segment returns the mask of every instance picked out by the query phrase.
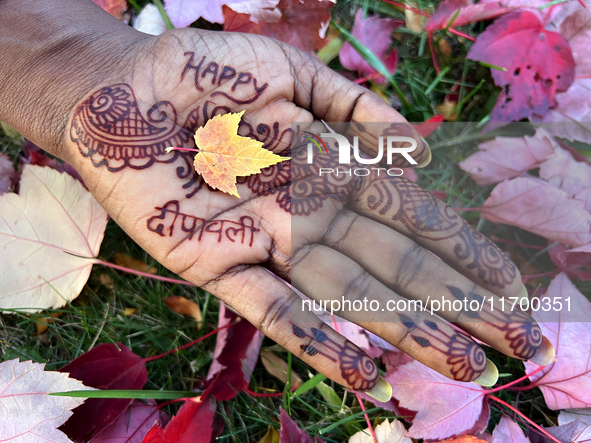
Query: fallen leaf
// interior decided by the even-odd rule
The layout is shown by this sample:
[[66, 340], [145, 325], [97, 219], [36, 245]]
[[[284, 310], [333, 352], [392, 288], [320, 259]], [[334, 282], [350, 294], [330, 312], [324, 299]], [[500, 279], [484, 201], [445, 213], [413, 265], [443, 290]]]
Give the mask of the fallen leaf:
[[104, 10], [118, 19], [121, 19], [124, 11], [127, 9], [127, 0], [92, 0]]
[[[570, 153], [561, 147], [557, 147], [554, 156], [542, 163], [540, 167], [539, 176], [555, 187], [566, 192], [568, 196], [585, 200], [585, 198], [576, 197], [581, 195], [585, 189], [591, 190], [591, 167], [588, 163], [576, 161]], [[591, 201], [589, 201], [589, 207], [591, 207]]]
[[488, 422], [489, 414], [488, 406], [485, 408], [484, 396], [485, 392], [483, 388], [473, 383], [468, 383], [451, 380], [417, 361], [413, 361], [397, 368], [394, 372], [385, 377], [393, 389], [393, 397], [399, 401], [400, 405], [417, 413], [406, 436], [417, 439], [422, 438], [432, 440], [447, 438], [464, 433], [477, 433], [485, 430]]
[[49, 317], [43, 317], [35, 321], [36, 326], [37, 330], [37, 335], [40, 335], [44, 333], [48, 328], [49, 323], [53, 322], [54, 319], [59, 317], [60, 315], [61, 317], [61, 312], [53, 312], [55, 313], [51, 313]]
[[198, 129], [195, 134], [195, 141], [199, 151], [194, 160], [195, 169], [209, 186], [240, 198], [236, 186], [237, 177], [260, 173], [262, 169], [289, 159], [288, 157], [283, 157], [263, 148], [263, 143], [251, 138], [239, 136], [237, 132], [239, 123], [244, 111], [237, 113], [230, 113], [223, 115], [217, 115], [207, 122], [205, 126]]
[[126, 254], [120, 253], [114, 253], [113, 257], [117, 265], [147, 273], [152, 274], [156, 274], [158, 270], [154, 267], [151, 267], [146, 263], [138, 259], [136, 259]]
[[435, 106], [435, 110], [447, 121], [455, 121], [457, 116], [457, 105], [458, 105], [457, 101], [449, 99], [446, 95], [443, 103]]
[[147, 34], [154, 35], [159, 35], [163, 33], [168, 29], [160, 12], [156, 6], [152, 4], [147, 4], [134, 20], [133, 25], [134, 29]]
[[571, 249], [566, 249], [556, 253], [556, 258], [557, 264], [561, 270], [565, 272], [569, 278], [576, 278], [583, 281], [587, 281], [591, 280], [591, 243], [577, 248]]
[[489, 443], [485, 440], [481, 440], [475, 436], [470, 435], [466, 435], [460, 437], [442, 440], [438, 443]]
[[579, 246], [591, 242], [591, 213], [585, 210], [585, 202], [569, 198], [567, 193], [554, 187], [542, 180], [529, 177], [518, 177], [498, 184], [482, 207], [482, 216], [495, 223], [503, 223], [519, 227], [554, 241], [558, 241], [570, 246]]
[[[241, 319], [238, 323], [231, 327], [219, 331], [216, 336], [216, 343], [214, 351], [214, 359], [208, 371], [207, 381], [211, 381], [217, 376], [216, 380], [211, 392], [214, 398], [218, 400], [228, 400], [234, 397], [248, 386], [254, 366], [258, 360], [259, 352], [263, 337], [262, 333], [246, 320]], [[220, 303], [218, 327], [224, 326], [235, 321], [239, 317]]]
[[[411, 439], [405, 436], [406, 430], [402, 422], [395, 419], [390, 423], [388, 419], [387, 419], [374, 428], [374, 432], [378, 443], [412, 443]], [[351, 443], [373, 443], [375, 442], [368, 428], [358, 432], [351, 437], [348, 442]]]
[[[261, 362], [267, 371], [276, 378], [284, 383], [287, 383], [288, 377], [288, 366], [287, 362], [268, 349], [263, 349], [260, 353]], [[292, 368], [291, 373], [291, 384], [292, 388], [297, 388], [302, 385], [302, 381], [298, 374]]]
[[491, 115], [490, 121], [516, 121], [529, 117], [533, 114], [542, 115], [550, 108], [556, 105], [555, 94], [559, 91], [566, 91], [573, 81], [575, 64], [569, 44], [560, 34], [544, 29], [543, 15], [536, 10], [519, 10], [498, 19], [481, 34], [468, 53], [467, 58], [500, 67], [506, 70], [491, 69], [491, 73], [496, 85], [503, 88]]
[[499, 182], [505, 179], [517, 177], [529, 170], [539, 166], [554, 155], [556, 144], [550, 136], [542, 129], [538, 129], [535, 136], [521, 138], [499, 137], [479, 145], [479, 151], [469, 157], [463, 162], [458, 163], [461, 169], [469, 173], [471, 177], [479, 186], [483, 186]]
[[[542, 392], [548, 407], [553, 410], [572, 408], [584, 408], [591, 407], [591, 368], [589, 363], [591, 348], [591, 307], [589, 301], [581, 294], [564, 273], [560, 273], [551, 283], [544, 295], [549, 301], [552, 308], [547, 313], [541, 309], [533, 312], [533, 317], [541, 327], [544, 336], [550, 340], [556, 351], [556, 362], [530, 377], [533, 385], [539, 387]], [[533, 363], [525, 361], [526, 372], [530, 372], [540, 367]]]
[[114, 283], [111, 277], [107, 274], [102, 273], [102, 274], [99, 275], [99, 280], [102, 285], [108, 287], [109, 289], [113, 289], [114, 285]]
[[30, 361], [22, 362], [14, 359], [0, 363], [0, 424], [0, 441], [25, 442], [39, 441], [40, 435], [44, 441], [60, 443], [70, 442], [66, 435], [56, 428], [63, 424], [72, 414], [71, 410], [84, 402], [84, 398], [53, 396], [46, 395], [50, 393], [78, 390], [93, 390], [93, 388], [85, 386], [79, 381], [58, 372], [44, 371], [45, 365]]
[[436, 11], [428, 20], [425, 26], [425, 30], [429, 33], [447, 28], [450, 23], [455, 27], [462, 26], [480, 21], [493, 19], [511, 11], [516, 7], [505, 7], [501, 1], [489, 2], [481, 1], [476, 4], [469, 0], [445, 0], [439, 4]]
[[558, 423], [562, 426], [570, 424], [576, 425], [576, 430], [570, 435], [569, 441], [576, 443], [590, 442], [591, 438], [591, 408], [585, 408], [583, 409], [577, 409], [560, 411], [558, 418]]
[[[396, 50], [391, 48], [391, 34], [393, 30], [403, 25], [402, 21], [381, 18], [377, 16], [369, 16], [363, 19], [363, 10], [361, 7], [356, 13], [353, 27], [351, 34], [365, 46], [373, 52], [383, 62], [390, 73], [394, 73], [396, 69], [398, 58]], [[352, 71], [357, 71], [360, 76], [365, 77], [372, 76], [372, 80], [381, 83], [386, 82], [384, 76], [373, 77], [377, 72], [351, 45], [349, 42], [345, 42], [339, 53], [339, 57], [342, 65], [346, 68]]]
[[271, 37], [289, 44], [309, 53], [322, 48], [328, 43], [324, 37], [330, 18], [330, 9], [335, 3], [331, 0], [308, 0], [304, 2], [296, 0], [281, 0], [278, 5], [278, 9], [282, 12], [279, 22], [260, 20], [256, 24], [251, 20], [249, 15], [241, 13], [232, 7], [223, 6], [224, 26], [224, 31], [251, 33]]
[[92, 261], [85, 257], [95, 257], [99, 251], [107, 221], [107, 214], [90, 193], [82, 185], [67, 174], [62, 174], [53, 169], [36, 166], [26, 165], [20, 183], [20, 195], [11, 193], [0, 196], [0, 267], [2, 274], [2, 284], [0, 288], [0, 309], [22, 309], [32, 312], [50, 308], [59, 308], [77, 297], [86, 283], [92, 268]]
[[404, 10], [405, 18], [405, 27], [410, 30], [417, 33], [421, 33], [423, 30], [425, 25], [424, 22], [424, 17], [409, 8], [413, 8], [418, 10], [420, 9], [418, 3], [415, 1], [411, 0], [404, 3], [409, 7]]
[[269, 425], [267, 432], [260, 441], [259, 443], [280, 443], [280, 437], [278, 432], [273, 426]]
[[169, 296], [163, 300], [167, 305], [170, 309], [179, 314], [183, 315], [187, 315], [193, 317], [197, 323], [197, 328], [201, 329], [203, 325], [203, 319], [200, 307], [197, 303], [184, 297], [180, 296]]
[[129, 307], [124, 309], [124, 315], [126, 316], [130, 316], [136, 313], [137, 312], [137, 308], [129, 308]]
[[144, 437], [151, 428], [156, 425], [163, 426], [168, 420], [167, 415], [163, 412], [158, 407], [155, 401], [151, 400], [144, 401], [134, 400], [127, 411], [122, 414], [110, 425], [99, 434], [91, 440], [91, 443], [113, 443], [117, 442], [126, 443], [142, 443]]
[[[60, 372], [69, 372], [71, 377], [80, 380], [89, 386], [104, 390], [121, 389], [141, 389], [147, 381], [147, 372], [144, 360], [121, 343], [115, 344], [102, 344], [83, 354], [65, 366], [61, 368]], [[123, 412], [127, 410], [132, 401], [131, 399], [97, 399], [88, 399], [83, 405], [74, 410], [74, 415], [60, 428], [72, 439], [87, 438], [98, 434], [117, 419]]]
[[518, 424], [511, 420], [507, 417], [503, 415], [499, 423], [495, 428], [492, 435], [493, 439], [492, 443], [530, 443], [530, 440], [525, 436], [523, 431]]
[[204, 400], [199, 397], [195, 398], [187, 398], [177, 413], [164, 428], [156, 424], [149, 430], [142, 443], [208, 443], [212, 440], [213, 428], [213, 423], [215, 415], [215, 406], [209, 397]]
[[298, 427], [284, 409], [280, 406], [280, 421], [281, 425], [280, 432], [280, 443], [324, 443], [323, 440], [316, 436], [313, 438]]
[[238, 13], [242, 13], [246, 15], [255, 22], [262, 20], [272, 22], [276, 22], [280, 20], [281, 16], [281, 12], [277, 7], [279, 0], [205, 0], [165, 0], [165, 8], [170, 19], [175, 27], [186, 27], [201, 17], [211, 23], [225, 24], [224, 15], [221, 6], [226, 5], [234, 11]]
[[12, 189], [13, 185], [13, 181], [15, 177], [16, 173], [12, 162], [8, 156], [4, 153], [0, 153], [0, 195], [8, 192]]

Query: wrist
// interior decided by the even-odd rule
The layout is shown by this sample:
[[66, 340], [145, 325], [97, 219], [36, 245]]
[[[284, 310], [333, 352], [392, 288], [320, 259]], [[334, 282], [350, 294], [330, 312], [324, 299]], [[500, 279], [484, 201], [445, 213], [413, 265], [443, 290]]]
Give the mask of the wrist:
[[26, 137], [53, 154], [65, 159], [70, 153], [65, 150], [63, 140], [67, 123], [75, 105], [99, 84], [109, 81], [110, 77], [122, 78], [131, 67], [126, 64], [126, 60], [133, 60], [134, 53], [140, 44], [151, 37], [136, 31], [107, 14], [91, 2], [64, 0], [46, 0], [42, 2], [23, 0], [5, 0], [0, 2], [0, 119], [5, 120]]

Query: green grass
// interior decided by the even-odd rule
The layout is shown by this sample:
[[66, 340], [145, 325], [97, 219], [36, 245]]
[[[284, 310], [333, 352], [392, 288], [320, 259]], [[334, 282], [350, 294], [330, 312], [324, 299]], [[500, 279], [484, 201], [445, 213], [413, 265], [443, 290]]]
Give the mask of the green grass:
[[[218, 300], [201, 290], [134, 276], [96, 265], [80, 297], [62, 309], [45, 311], [44, 316], [57, 311], [60, 315], [41, 336], [37, 336], [35, 321], [41, 316], [18, 314], [0, 316], [0, 340], [3, 360], [16, 358], [46, 363], [48, 370], [56, 370], [97, 344], [121, 342], [142, 357], [157, 355], [185, 344], [217, 328]], [[490, 77], [490, 70], [465, 59], [470, 42], [442, 32], [434, 34], [436, 41], [444, 40], [451, 50], [450, 56], [437, 57], [443, 72], [439, 75], [434, 68], [424, 33], [414, 33], [401, 27], [396, 45], [400, 58], [398, 69], [388, 85], [376, 85], [410, 121], [422, 121], [436, 114], [435, 106], [442, 103], [446, 94], [457, 93], [462, 106], [457, 121], [480, 122], [486, 119], [496, 100], [497, 90]], [[356, 397], [326, 379], [342, 403], [337, 405], [315, 388], [293, 398], [256, 398], [241, 392], [234, 400], [218, 404], [217, 412], [225, 427], [219, 441], [260, 441], [270, 425], [279, 429], [279, 406], [289, 408], [292, 417], [301, 428], [314, 435], [323, 430], [322, 438], [328, 442], [346, 441], [356, 430], [365, 428], [366, 424]], [[430, 140], [434, 156], [432, 166], [419, 172], [419, 183], [427, 189], [446, 191], [447, 203], [456, 208], [471, 208], [481, 206], [492, 188], [480, 188], [456, 165], [476, 148], [478, 140], [451, 144], [450, 139], [464, 133], [468, 128], [463, 124], [450, 125], [445, 136], [437, 135]], [[187, 349], [148, 363], [149, 379], [144, 389], [186, 391], [202, 388], [213, 354], [216, 337], [211, 337]], [[98, 258], [109, 261], [116, 252], [126, 253], [156, 267], [159, 275], [175, 277], [136, 245], [114, 222], [109, 221]], [[404, 14], [393, 6], [375, 0], [340, 1], [332, 18], [350, 31], [353, 11], [360, 6], [386, 17], [404, 20]], [[479, 212], [465, 212], [465, 216], [472, 225], [488, 235], [493, 234], [509, 240], [545, 245], [547, 241], [525, 231], [505, 226], [499, 227], [482, 219]], [[538, 389], [521, 393], [518, 403], [520, 410], [537, 422], [549, 426], [556, 420], [556, 413], [547, 409]], [[196, 301], [203, 310], [203, 325], [199, 331], [194, 320], [173, 313], [161, 300], [170, 295], [181, 295]], [[487, 355], [498, 365], [504, 383], [523, 375], [523, 364], [490, 350]], [[258, 362], [249, 388], [263, 392], [283, 392], [284, 385], [270, 376]], [[16, 161], [22, 150], [23, 141], [0, 132], [0, 149]], [[534, 259], [535, 250], [510, 246], [504, 247], [519, 264]], [[294, 357], [291, 368], [305, 380], [316, 372]], [[553, 267], [546, 254], [531, 263], [541, 272], [550, 271]], [[395, 414], [373, 408], [369, 414], [373, 424]], [[462, 27], [463, 31], [475, 36], [484, 29], [485, 23]], [[262, 347], [271, 347], [287, 361], [287, 352], [266, 338]], [[392, 86], [394, 82], [411, 106], [404, 109]], [[516, 392], [503, 391], [497, 395], [515, 405]], [[418, 0], [419, 8], [433, 12], [436, 2]], [[500, 411], [494, 407], [491, 428], [500, 418]], [[330, 68], [342, 70], [337, 58], [330, 62]], [[135, 314], [125, 316], [125, 308], [136, 308]], [[175, 413], [179, 405], [167, 406], [169, 414]], [[106, 276], [113, 282], [109, 286], [100, 282]], [[591, 290], [590, 283], [578, 285]], [[145, 4], [144, 0], [135, 0], [138, 6]], [[541, 279], [541, 284], [548, 285], [549, 279]]]

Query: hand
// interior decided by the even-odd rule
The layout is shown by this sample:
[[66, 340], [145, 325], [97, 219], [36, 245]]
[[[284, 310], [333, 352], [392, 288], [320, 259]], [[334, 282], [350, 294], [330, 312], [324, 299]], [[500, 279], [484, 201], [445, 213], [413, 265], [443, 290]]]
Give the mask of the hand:
[[[286, 284], [271, 273], [275, 273], [314, 300], [376, 300], [383, 309], [389, 300], [465, 300], [485, 305], [483, 310], [448, 309], [440, 314], [476, 338], [512, 357], [547, 362], [554, 354], [550, 344], [542, 339], [539, 327], [526, 314], [501, 312], [499, 297], [522, 296], [524, 290], [516, 266], [487, 239], [469, 226], [455, 212], [406, 179], [377, 176], [335, 178], [312, 173], [304, 163], [305, 150], [294, 150], [293, 164], [282, 162], [239, 184], [240, 199], [210, 189], [192, 169], [192, 156], [180, 151], [164, 152], [170, 146], [192, 147], [194, 130], [216, 114], [246, 110], [239, 133], [264, 141], [266, 148], [289, 156], [291, 139], [295, 148], [304, 144], [298, 131], [291, 132], [292, 121], [319, 125], [317, 120], [404, 123], [404, 119], [375, 95], [332, 72], [310, 56], [282, 43], [258, 36], [181, 29], [156, 37], [138, 36], [130, 51], [112, 47], [113, 53], [125, 54], [102, 73], [102, 78], [72, 110], [62, 141], [62, 156], [75, 166], [96, 198], [131, 237], [163, 265], [226, 302], [268, 336], [335, 381], [351, 389], [369, 391], [383, 401], [389, 392], [371, 358], [304, 309]], [[497, 370], [479, 345], [447, 323], [424, 312], [387, 312], [389, 320], [345, 309], [338, 314], [361, 325], [427, 365], [453, 379], [494, 384]], [[430, 152], [422, 142], [412, 154], [418, 164], [428, 162]]]

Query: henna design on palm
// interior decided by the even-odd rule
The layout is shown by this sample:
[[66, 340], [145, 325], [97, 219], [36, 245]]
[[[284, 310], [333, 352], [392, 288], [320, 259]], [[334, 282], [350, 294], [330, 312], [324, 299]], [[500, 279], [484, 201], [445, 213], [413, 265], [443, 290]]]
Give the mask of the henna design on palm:
[[103, 88], [95, 92], [77, 108], [72, 120], [70, 135], [72, 141], [76, 143], [82, 155], [90, 159], [96, 168], [105, 167], [111, 172], [117, 172], [127, 168], [138, 170], [146, 169], [157, 163], [166, 164], [174, 163], [180, 158], [184, 165], [177, 167], [177, 176], [186, 181], [182, 188], [191, 190], [186, 197], [190, 197], [201, 189], [203, 182], [192, 166], [192, 157], [179, 151], [168, 153], [164, 150], [171, 146], [178, 146], [188, 143], [191, 139], [195, 129], [199, 126], [199, 106], [192, 111], [182, 125], [177, 124], [177, 113], [173, 104], [167, 101], [158, 101], [148, 111], [146, 117], [141, 114], [134, 93], [129, 85], [121, 83]]
[[320, 354], [334, 362], [338, 362], [341, 370], [341, 375], [354, 390], [358, 390], [365, 391], [373, 387], [379, 376], [379, 372], [374, 362], [358, 348], [349, 341], [345, 341], [344, 344], [340, 344], [331, 339], [323, 332], [316, 328], [311, 328], [310, 332], [306, 332], [304, 328], [292, 323], [292, 330], [293, 334], [305, 342], [300, 347], [307, 355], [312, 356]]

